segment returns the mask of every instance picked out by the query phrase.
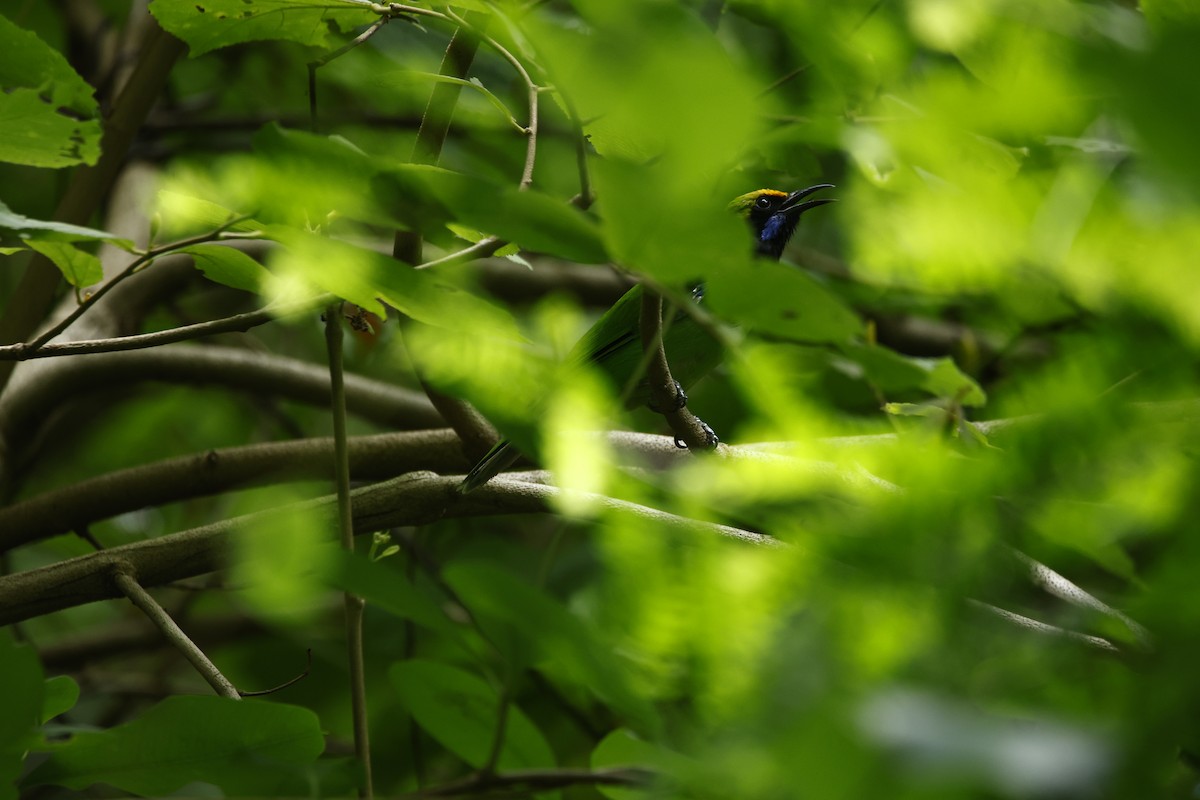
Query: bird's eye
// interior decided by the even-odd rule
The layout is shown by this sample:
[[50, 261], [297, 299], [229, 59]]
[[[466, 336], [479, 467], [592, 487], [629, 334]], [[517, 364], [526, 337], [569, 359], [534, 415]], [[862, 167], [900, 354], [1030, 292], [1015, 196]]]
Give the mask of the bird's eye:
[[771, 206], [771, 201], [767, 196], [762, 196], [757, 199], [756, 204], [755, 204], [757, 208], [762, 209], [769, 209]]

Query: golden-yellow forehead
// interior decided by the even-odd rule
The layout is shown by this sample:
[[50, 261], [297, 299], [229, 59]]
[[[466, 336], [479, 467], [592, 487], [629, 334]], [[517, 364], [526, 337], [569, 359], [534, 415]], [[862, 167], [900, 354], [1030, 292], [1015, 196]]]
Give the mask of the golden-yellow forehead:
[[761, 196], [767, 196], [786, 197], [788, 193], [774, 189], [760, 189], [739, 196], [730, 202], [730, 208], [737, 211], [741, 211], [748, 210]]

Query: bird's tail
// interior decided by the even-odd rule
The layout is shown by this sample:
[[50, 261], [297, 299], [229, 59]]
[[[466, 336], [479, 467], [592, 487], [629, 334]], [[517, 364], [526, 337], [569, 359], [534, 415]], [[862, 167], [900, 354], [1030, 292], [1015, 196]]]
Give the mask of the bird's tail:
[[457, 488], [459, 493], [466, 494], [478, 488], [488, 482], [500, 472], [513, 464], [521, 455], [509, 440], [503, 440], [495, 446], [471, 469]]

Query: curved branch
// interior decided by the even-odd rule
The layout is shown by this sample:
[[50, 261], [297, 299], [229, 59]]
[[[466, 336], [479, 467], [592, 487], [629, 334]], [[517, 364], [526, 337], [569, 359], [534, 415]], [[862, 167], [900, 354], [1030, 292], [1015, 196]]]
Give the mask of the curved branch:
[[[39, 370], [36, 377], [0, 396], [0, 450], [16, 451], [29, 442], [41, 422], [63, 400], [104, 388], [126, 388], [137, 381], [150, 381], [221, 386], [270, 397], [283, 397], [319, 407], [329, 404], [329, 378], [327, 370], [302, 360], [217, 346], [187, 345], [28, 363], [26, 368]], [[394, 430], [441, 427], [444, 423], [425, 398], [410, 390], [350, 374], [346, 378], [347, 404], [349, 412]]]

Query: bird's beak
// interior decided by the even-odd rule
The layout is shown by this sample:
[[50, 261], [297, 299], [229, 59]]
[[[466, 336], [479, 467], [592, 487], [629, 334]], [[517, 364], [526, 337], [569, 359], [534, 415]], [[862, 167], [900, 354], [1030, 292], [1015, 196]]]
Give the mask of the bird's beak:
[[808, 197], [819, 190], [836, 188], [830, 184], [819, 184], [790, 193], [778, 211], [785, 213], [792, 219], [798, 219], [800, 215], [809, 209], [836, 201], [830, 198], [813, 199], [805, 201], [804, 198]]

